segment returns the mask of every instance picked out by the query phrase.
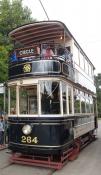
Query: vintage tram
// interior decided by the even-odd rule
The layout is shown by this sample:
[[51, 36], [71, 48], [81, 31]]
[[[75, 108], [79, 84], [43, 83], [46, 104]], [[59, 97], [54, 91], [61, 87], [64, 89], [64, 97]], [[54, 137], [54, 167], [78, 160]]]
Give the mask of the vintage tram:
[[[9, 34], [14, 45], [14, 49], [10, 55], [9, 62], [9, 70], [8, 91], [8, 112], [9, 134], [9, 142], [8, 146], [11, 151], [12, 149], [12, 161], [20, 163], [32, 163], [36, 165], [53, 167], [57, 168], [61, 168], [65, 161], [69, 159], [71, 160], [75, 158], [80, 149], [92, 140], [93, 140], [97, 126], [96, 101], [96, 89], [94, 83], [94, 67], [93, 65], [83, 50], [65, 25], [65, 24], [59, 21], [42, 21], [24, 25], [15, 29]], [[20, 152], [20, 156], [16, 155]]]

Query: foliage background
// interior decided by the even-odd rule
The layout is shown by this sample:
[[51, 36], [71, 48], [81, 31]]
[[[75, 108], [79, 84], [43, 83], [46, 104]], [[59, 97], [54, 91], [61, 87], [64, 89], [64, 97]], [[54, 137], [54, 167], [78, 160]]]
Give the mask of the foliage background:
[[[31, 11], [28, 7], [24, 6], [23, 5], [23, 0], [1, 0], [0, 3], [0, 83], [6, 82], [8, 78], [8, 66], [9, 54], [13, 47], [13, 46], [10, 41], [10, 39], [8, 35], [10, 31], [17, 27], [21, 26], [21, 25], [35, 21], [37, 19], [33, 19], [31, 16]], [[3, 109], [3, 95], [0, 94], [0, 111], [4, 110]]]
[[96, 76], [95, 77], [95, 81], [97, 94], [97, 107], [98, 113], [98, 117], [101, 118], [101, 73], [100, 73]]

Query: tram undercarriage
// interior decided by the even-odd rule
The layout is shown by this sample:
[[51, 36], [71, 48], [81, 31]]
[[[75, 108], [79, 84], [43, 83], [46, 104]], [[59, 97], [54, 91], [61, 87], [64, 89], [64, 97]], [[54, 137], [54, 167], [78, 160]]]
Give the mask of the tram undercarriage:
[[76, 139], [66, 148], [65, 149], [65, 150], [60, 151], [60, 154], [46, 154], [48, 155], [42, 154], [44, 155], [40, 154], [34, 154], [32, 155], [15, 152], [12, 152], [12, 154], [10, 158], [10, 162], [15, 163], [27, 165], [33, 165], [38, 166], [51, 168], [56, 169], [61, 169], [68, 161], [72, 161], [76, 159], [78, 156], [80, 151], [86, 146], [90, 143], [95, 140], [96, 137], [94, 133], [93, 132], [95, 131], [91, 131], [82, 136]]

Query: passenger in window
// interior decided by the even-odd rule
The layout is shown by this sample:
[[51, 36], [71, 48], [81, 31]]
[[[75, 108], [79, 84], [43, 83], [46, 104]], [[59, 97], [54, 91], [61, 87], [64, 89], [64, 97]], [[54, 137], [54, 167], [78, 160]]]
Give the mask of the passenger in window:
[[11, 114], [16, 114], [16, 109], [15, 108], [11, 108]]
[[4, 142], [4, 121], [2, 116], [0, 116], [0, 148], [3, 146]]
[[70, 63], [72, 62], [72, 56], [73, 56], [71, 52], [67, 50], [69, 49], [65, 48], [65, 52], [66, 60], [69, 64]]
[[54, 53], [52, 49], [49, 45], [44, 45], [42, 49], [41, 55], [43, 58], [52, 59], [52, 56], [54, 56]]
[[18, 61], [16, 54], [15, 50], [14, 52], [13, 50], [10, 55], [10, 61], [13, 62]]
[[60, 103], [58, 90], [57, 88], [57, 93], [55, 90], [53, 93], [52, 106], [52, 112], [55, 114], [59, 114], [60, 112]]
[[57, 54], [58, 56], [62, 56], [63, 60], [65, 60], [65, 50], [62, 46], [57, 49]]
[[36, 47], [37, 53], [37, 55], [40, 55], [40, 47], [38, 46]]
[[59, 47], [58, 51], [57, 51], [59, 56], [62, 56], [63, 60], [67, 62], [68, 63], [72, 63], [72, 55], [68, 49], [64, 47]]

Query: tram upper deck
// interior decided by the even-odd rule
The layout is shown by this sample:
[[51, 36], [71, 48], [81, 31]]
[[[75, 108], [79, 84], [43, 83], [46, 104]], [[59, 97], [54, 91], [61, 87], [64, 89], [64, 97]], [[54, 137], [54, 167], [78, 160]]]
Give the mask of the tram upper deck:
[[18, 28], [14, 30], [9, 34], [11, 38], [14, 43], [14, 50], [11, 55], [10, 57], [9, 72], [9, 80], [13, 80], [17, 78], [23, 78], [31, 76], [61, 76], [68, 79], [73, 82], [95, 93], [96, 92], [94, 82], [94, 69], [95, 69], [93, 65], [85, 53], [67, 28], [62, 22], [56, 21], [43, 21], [41, 22], [37, 22], [30, 24], [25, 25]]

